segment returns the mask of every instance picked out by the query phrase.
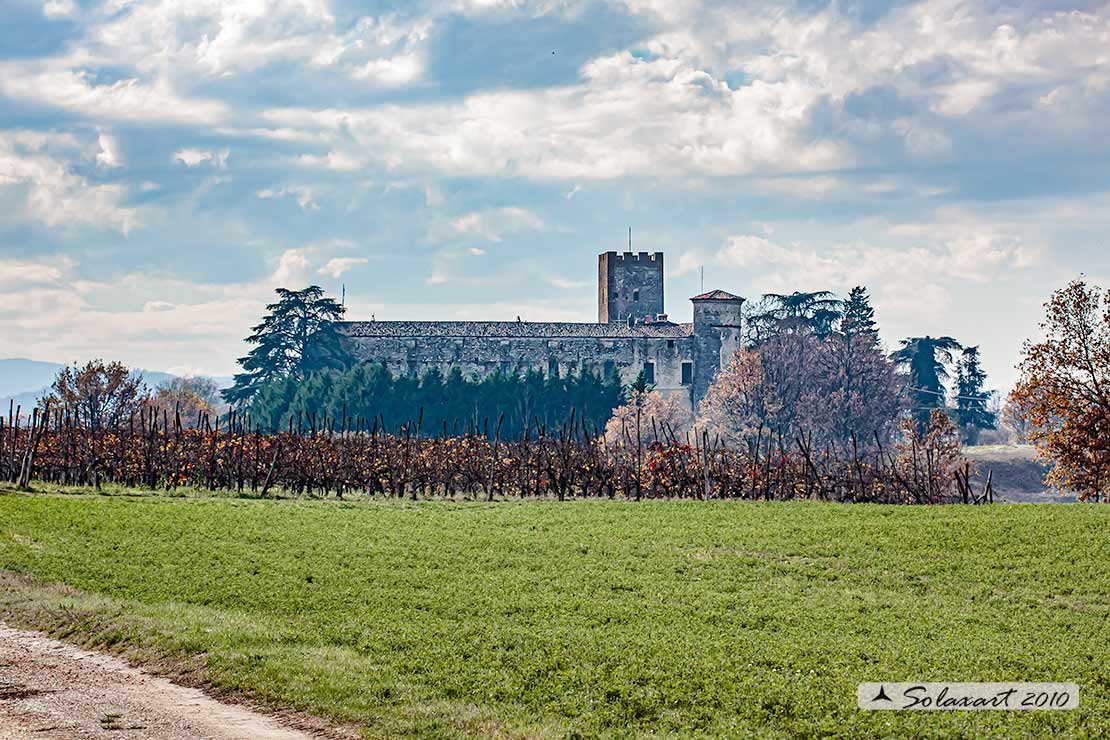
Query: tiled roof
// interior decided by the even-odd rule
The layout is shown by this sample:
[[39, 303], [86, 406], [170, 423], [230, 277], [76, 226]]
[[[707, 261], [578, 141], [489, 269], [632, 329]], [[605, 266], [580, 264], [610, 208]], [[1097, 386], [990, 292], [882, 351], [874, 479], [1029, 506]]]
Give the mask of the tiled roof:
[[708, 292], [695, 296], [689, 300], [695, 301], [700, 300], [715, 300], [738, 301], [743, 301], [744, 299], [740, 297], [722, 290], [713, 290]]
[[603, 324], [599, 323], [500, 321], [350, 321], [338, 323], [338, 327], [344, 334], [354, 337], [523, 337], [552, 338], [567, 337], [622, 338], [636, 337], [679, 338], [693, 335], [693, 324], [655, 323], [629, 326], [625, 323]]

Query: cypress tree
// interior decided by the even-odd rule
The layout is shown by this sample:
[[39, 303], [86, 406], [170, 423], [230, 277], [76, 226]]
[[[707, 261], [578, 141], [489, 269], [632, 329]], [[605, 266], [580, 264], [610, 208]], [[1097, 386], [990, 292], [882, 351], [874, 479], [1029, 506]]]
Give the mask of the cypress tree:
[[987, 376], [982, 368], [979, 348], [976, 346], [964, 348], [957, 367], [957, 422], [963, 431], [966, 444], [976, 444], [982, 429], [995, 429], [998, 416], [987, 407], [993, 392], [983, 390]]
[[869, 336], [878, 341], [878, 328], [874, 316], [874, 309], [870, 304], [870, 300], [867, 290], [861, 286], [857, 286], [850, 291], [849, 296], [844, 305], [844, 313], [841, 322], [841, 332], [848, 337]]

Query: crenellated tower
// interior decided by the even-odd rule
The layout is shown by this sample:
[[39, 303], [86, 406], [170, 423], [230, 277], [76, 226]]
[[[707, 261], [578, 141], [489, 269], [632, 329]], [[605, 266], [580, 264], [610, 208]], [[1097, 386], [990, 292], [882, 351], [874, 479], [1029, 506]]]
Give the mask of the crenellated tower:
[[598, 292], [598, 323], [614, 323], [625, 322], [631, 317], [635, 323], [649, 316], [653, 318], [664, 313], [663, 253], [633, 252], [620, 253], [612, 251], [599, 254]]

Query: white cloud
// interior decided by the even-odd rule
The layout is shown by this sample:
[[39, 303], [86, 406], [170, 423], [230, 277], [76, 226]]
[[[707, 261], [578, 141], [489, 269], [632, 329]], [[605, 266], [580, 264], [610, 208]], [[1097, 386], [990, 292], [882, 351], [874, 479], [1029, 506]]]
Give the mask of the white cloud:
[[446, 249], [440, 250], [433, 255], [431, 272], [425, 280], [425, 284], [432, 286], [445, 284], [460, 277], [463, 270], [464, 261], [468, 258], [480, 257], [485, 255], [485, 251], [479, 248], [469, 248], [464, 250]]
[[820, 176], [760, 178], [756, 180], [757, 187], [766, 192], [788, 195], [796, 197], [819, 198], [847, 187], [846, 182], [839, 178], [825, 175]]
[[549, 275], [544, 278], [547, 283], [557, 288], [567, 290], [581, 290], [589, 287], [589, 283], [578, 281], [569, 280], [555, 275]]
[[118, 146], [114, 138], [108, 134], [100, 133], [97, 142], [99, 150], [96, 156], [96, 160], [99, 165], [106, 168], [113, 168], [120, 167], [122, 164], [118, 151]]
[[1042, 249], [1037, 245], [1027, 245], [1016, 235], [1001, 233], [988, 226], [960, 231], [933, 224], [931, 236], [923, 239], [924, 244], [906, 249], [865, 243], [844, 244], [820, 249], [798, 245], [784, 245], [756, 235], [733, 235], [715, 257], [719, 263], [740, 268], [773, 268], [776, 282], [782, 284], [820, 285], [843, 290], [862, 283], [889, 283], [896, 281], [909, 288], [921, 279], [944, 280], [963, 280], [980, 283], [990, 281], [1003, 271], [1027, 269], [1039, 261]]
[[227, 114], [229, 107], [220, 101], [184, 97], [164, 76], [145, 81], [137, 76], [101, 83], [87, 66], [91, 61], [85, 54], [71, 57], [0, 62], [0, 92], [12, 98], [66, 110], [97, 120], [110, 121], [114, 120], [203, 124], [216, 122]]
[[53, 228], [71, 228], [82, 225], [111, 228], [126, 233], [139, 223], [136, 210], [123, 205], [124, 191], [122, 186], [111, 184], [96, 184], [71, 171], [68, 158], [82, 156], [74, 147], [74, 142], [69, 136], [55, 136], [24, 132], [0, 132], [0, 189], [20, 189], [25, 193], [24, 206], [26, 215]]
[[229, 151], [227, 148], [217, 151], [204, 150], [191, 148], [187, 148], [175, 152], [172, 158], [175, 161], [183, 163], [186, 167], [194, 167], [204, 163], [209, 163], [213, 166], [219, 169], [225, 169], [229, 155]]
[[77, 6], [73, 0], [44, 0], [43, 5], [43, 15], [49, 18], [66, 17], [74, 15], [78, 10]]
[[351, 72], [353, 79], [369, 81], [384, 87], [396, 87], [413, 83], [422, 77], [424, 69], [423, 60], [416, 54], [408, 53], [389, 58], [373, 59]]
[[332, 151], [324, 155], [303, 154], [297, 157], [296, 162], [301, 167], [330, 170], [340, 172], [353, 172], [365, 168], [365, 163], [361, 157], [350, 153]]
[[369, 260], [365, 258], [355, 258], [346, 257], [342, 258], [331, 258], [323, 267], [318, 270], [319, 273], [328, 275], [336, 279], [340, 278], [344, 273], [356, 265], [367, 264]]
[[348, 17], [335, 17], [329, 0], [154, 0], [142, 3], [119, 2], [101, 17], [102, 22], [90, 31], [87, 47], [90, 53], [116, 64], [128, 64], [145, 73], [164, 72], [183, 81], [243, 76], [272, 65], [294, 66], [306, 72], [317, 70], [332, 77], [337, 73], [357, 82], [388, 87], [417, 82], [424, 72], [424, 50], [435, 15], [443, 11], [367, 15], [352, 23]]
[[69, 257], [44, 257], [26, 260], [0, 259], [0, 312], [5, 342], [31, 357], [83, 360], [92, 357], [115, 358], [137, 367], [191, 367], [196, 374], [230, 374], [242, 349], [242, 341], [273, 299], [275, 287], [301, 288], [310, 281], [313, 253], [325, 247], [309, 247], [285, 250], [272, 264], [272, 271], [255, 281], [222, 284], [171, 277], [159, 272], [128, 272], [100, 282], [86, 280], [90, 267]]
[[741, 271], [760, 292], [791, 292], [795, 290], [828, 289], [843, 294], [858, 284], [873, 287], [877, 302], [886, 316], [901, 322], [919, 322], [921, 315], [941, 315], [957, 285], [965, 291], [980, 290], [973, 286], [1006, 279], [1041, 263], [1043, 245], [1022, 238], [1008, 227], [986, 221], [954, 209], [938, 209], [935, 221], [893, 226], [886, 232], [899, 240], [911, 239], [911, 247], [860, 241], [830, 245], [825, 239], [814, 245], [786, 244], [751, 234], [733, 235], [711, 259], [718, 266]]
[[[335, 135], [337, 151], [349, 162], [379, 160], [389, 168], [437, 171], [453, 175], [502, 175], [543, 179], [605, 179], [636, 174], [670, 176], [743, 174], [762, 168], [774, 171], [804, 171], [837, 167], [849, 163], [846, 153], [833, 141], [804, 136], [807, 100], [796, 84], [755, 85], [732, 90], [720, 79], [672, 60], [645, 60], [623, 52], [587, 63], [580, 85], [536, 91], [499, 91], [476, 94], [456, 103], [335, 110], [273, 109], [264, 114], [271, 123], [286, 127], [329, 130]], [[355, 141], [340, 142], [340, 130]], [[305, 165], [328, 163], [306, 159]]]
[[524, 231], [534, 231], [544, 229], [545, 225], [542, 219], [527, 209], [516, 207], [504, 207], [480, 212], [469, 213], [455, 219], [450, 224], [453, 230], [461, 234], [480, 236], [492, 242], [501, 242], [503, 235]]
[[[119, 359], [136, 367], [150, 367], [152, 361], [169, 365], [194, 365], [198, 356], [207, 356], [214, 364], [202, 372], [223, 375], [231, 370], [231, 351], [249, 330], [249, 318], [261, 315], [265, 301], [232, 294], [208, 296], [193, 303], [169, 303], [145, 302], [137, 307], [111, 311], [89, 302], [63, 282], [52, 286], [26, 287], [0, 294], [0, 312], [6, 316], [5, 338], [21, 347], [21, 351], [32, 357], [58, 357], [73, 360], [101, 357]], [[225, 347], [229, 351], [213, 357], [211, 352], [198, 352], [198, 347]]]
[[67, 271], [72, 265], [70, 260], [63, 258], [54, 262], [41, 262], [0, 259], [0, 290], [7, 291], [14, 291], [20, 288], [58, 285]]
[[[344, 109], [274, 109], [265, 114], [274, 123], [332, 135], [336, 147], [326, 160], [303, 160], [308, 167], [378, 163], [394, 169], [431, 170], [453, 175], [518, 176], [540, 179], [601, 179], [632, 175], [664, 177], [799, 173], [835, 170], [867, 163], [875, 157], [873, 142], [893, 136], [910, 159], [944, 159], [954, 150], [945, 119], [963, 119], [982, 114], [985, 128], [1001, 119], [1026, 132], [1028, 115], [1039, 115], [1047, 126], [1062, 110], [1046, 113], [1041, 99], [1046, 93], [1069, 102], [1070, 127], [1083, 120], [1090, 129], [1102, 122], [1087, 100], [1110, 81], [1103, 49], [1110, 46], [1110, 7], [1090, 13], [1024, 7], [1017, 11], [958, 0], [927, 0], [894, 8], [871, 26], [862, 26], [853, 11], [833, 4], [815, 13], [769, 12], [764, 4], [661, 3], [628, 1], [631, 10], [649, 15], [661, 30], [642, 45], [647, 54], [624, 51], [590, 60], [582, 69], [579, 84], [541, 90], [498, 90], [473, 94], [460, 101]], [[848, 116], [841, 109], [850, 97], [888, 88], [915, 112], [870, 120]], [[822, 176], [801, 184], [801, 195], [814, 196], [836, 186], [836, 179]], [[813, 125], [821, 109], [830, 109], [839, 121], [831, 126]], [[724, 81], [736, 71], [746, 78], [742, 85]]]
[[277, 287], [284, 287], [292, 289], [297, 289], [306, 282], [310, 266], [306, 249], [288, 249], [283, 252], [269, 281]]
[[290, 196], [294, 197], [302, 210], [319, 210], [319, 206], [314, 199], [314, 190], [308, 186], [299, 185], [295, 186], [288, 186], [275, 189], [264, 189], [256, 192], [256, 196], [261, 199], [269, 199]]
[[799, 262], [804, 260], [788, 249], [759, 236], [751, 235], [740, 235], [731, 237], [727, 245], [721, 249], [717, 256], [718, 260], [724, 263], [739, 267], [748, 267], [758, 263], [773, 264], [781, 264], [793, 261]]
[[899, 185], [895, 180], [885, 179], [866, 183], [861, 190], [868, 193], [881, 194], [892, 193], [899, 190]]

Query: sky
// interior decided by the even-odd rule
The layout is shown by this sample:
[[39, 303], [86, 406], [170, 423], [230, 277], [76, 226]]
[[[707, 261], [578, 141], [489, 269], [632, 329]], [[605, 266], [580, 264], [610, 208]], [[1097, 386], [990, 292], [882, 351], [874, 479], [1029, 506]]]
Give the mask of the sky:
[[716, 287], [753, 299], [766, 292], [870, 289], [884, 340], [892, 348], [906, 335], [949, 335], [981, 349], [993, 388], [1012, 385], [1022, 341], [1034, 335], [1049, 293], [1082, 274], [1110, 288], [1110, 3], [925, 0], [920, 2], [704, 2], [692, 0], [396, 0], [388, 3], [309, 0], [0, 0], [0, 355], [69, 362], [98, 357], [181, 373], [230, 374], [275, 288], [319, 284], [338, 297], [345, 285], [349, 319], [595, 320], [597, 253], [632, 248], [666, 253], [666, 308], [673, 320], [690, 321], [689, 296]]

